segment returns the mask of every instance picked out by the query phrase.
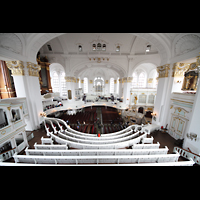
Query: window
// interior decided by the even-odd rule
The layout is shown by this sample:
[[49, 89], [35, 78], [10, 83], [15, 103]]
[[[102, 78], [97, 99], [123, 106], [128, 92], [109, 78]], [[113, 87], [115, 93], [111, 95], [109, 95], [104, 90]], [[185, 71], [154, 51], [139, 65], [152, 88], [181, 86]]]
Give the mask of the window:
[[106, 44], [103, 44], [103, 46], [102, 50], [105, 51], [106, 49]]
[[101, 50], [101, 43], [98, 43], [97, 46], [97, 50]]
[[84, 93], [88, 93], [88, 78], [84, 77]]
[[78, 47], [79, 52], [83, 51], [82, 50], [82, 46], [80, 44]]
[[61, 91], [61, 95], [66, 96], [67, 96], [67, 91], [65, 77], [65, 72], [62, 72], [60, 75], [60, 79]]
[[59, 87], [59, 80], [57, 72], [54, 72], [53, 75], [52, 80], [52, 84], [53, 92], [60, 92]]
[[110, 93], [114, 93], [114, 78], [110, 78]]
[[140, 74], [138, 80], [138, 87], [146, 87], [146, 80], [145, 73], [143, 72], [141, 73]]
[[65, 78], [65, 72], [61, 71], [60, 73], [55, 71], [54, 70], [53, 75], [51, 80], [53, 92], [59, 92], [62, 97], [62, 95], [65, 96], [67, 95], [67, 90]]
[[120, 50], [120, 46], [116, 46], [116, 52], [119, 52]]
[[134, 72], [132, 76], [133, 76], [132, 85], [132, 87], [137, 87], [137, 78], [138, 78], [136, 73]]
[[93, 51], [97, 50], [96, 49], [96, 44], [93, 44]]
[[52, 48], [50, 44], [47, 44], [48, 50], [51, 51], [52, 51]]

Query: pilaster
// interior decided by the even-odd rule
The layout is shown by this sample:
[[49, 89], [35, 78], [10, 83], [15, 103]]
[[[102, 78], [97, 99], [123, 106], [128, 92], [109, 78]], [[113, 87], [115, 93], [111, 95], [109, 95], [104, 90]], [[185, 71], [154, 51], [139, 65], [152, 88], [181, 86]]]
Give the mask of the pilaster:
[[124, 84], [123, 91], [123, 103], [126, 103], [128, 106], [130, 103], [130, 90], [132, 82], [133, 77], [126, 77], [122, 78], [122, 84]]
[[65, 77], [67, 90], [68, 96], [68, 100], [70, 101], [74, 101], [75, 99], [75, 93], [76, 83], [77, 79], [74, 77], [67, 76]]
[[158, 80], [157, 93], [155, 102], [154, 107], [154, 112], [156, 115], [156, 120], [152, 119], [152, 123], [155, 124], [163, 126], [165, 126], [167, 116], [168, 112], [168, 107], [169, 107], [172, 84], [171, 79], [172, 68], [172, 64], [168, 64], [161, 66], [157, 67], [157, 71], [159, 74]]
[[40, 126], [41, 121], [42, 123], [42, 118], [40, 117], [40, 113], [43, 112], [43, 108], [42, 103], [41, 96], [40, 92], [39, 77], [40, 66], [30, 62], [14, 61], [7, 61], [7, 67], [12, 70], [12, 75], [14, 80], [16, 92], [17, 97], [26, 97], [29, 116], [25, 119], [27, 125], [25, 129], [30, 131], [38, 129]]

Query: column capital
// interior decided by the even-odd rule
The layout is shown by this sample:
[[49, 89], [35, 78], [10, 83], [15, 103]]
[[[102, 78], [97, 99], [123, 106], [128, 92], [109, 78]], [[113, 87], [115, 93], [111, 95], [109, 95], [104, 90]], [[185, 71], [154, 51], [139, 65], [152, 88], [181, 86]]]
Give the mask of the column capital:
[[42, 68], [38, 65], [30, 62], [27, 62], [27, 65], [29, 76], [34, 76], [39, 77], [39, 72], [41, 69]]
[[76, 83], [76, 79], [77, 80], [75, 77], [71, 77], [67, 76], [65, 78], [66, 82], [72, 82]]
[[170, 64], [165, 64], [165, 65], [157, 67], [157, 72], [159, 73], [159, 77], [157, 78], [163, 78], [168, 77], [168, 73], [170, 69]]
[[19, 75], [23, 76], [24, 74], [24, 66], [22, 61], [18, 60], [16, 61], [6, 61], [6, 64], [8, 68], [12, 71], [12, 75]]
[[185, 71], [187, 71], [189, 69], [190, 65], [190, 63], [181, 63], [177, 62], [173, 64], [172, 73], [172, 77], [184, 76]]
[[28, 72], [29, 76], [34, 76], [39, 77], [39, 72], [41, 69], [42, 68], [38, 65], [30, 62], [26, 62], [28, 63], [18, 60], [16, 61], [6, 61], [6, 64], [8, 68], [12, 71], [12, 75], [17, 75], [24, 76], [25, 74], [25, 72], [28, 68]]

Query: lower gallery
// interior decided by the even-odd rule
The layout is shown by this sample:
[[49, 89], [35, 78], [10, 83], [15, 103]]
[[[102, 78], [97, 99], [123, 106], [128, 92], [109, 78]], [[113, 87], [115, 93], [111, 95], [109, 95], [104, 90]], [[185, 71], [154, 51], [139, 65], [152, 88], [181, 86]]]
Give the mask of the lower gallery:
[[200, 33], [0, 33], [0, 166], [199, 166], [200, 160], [200, 129], [199, 117], [200, 105], [199, 77], [200, 69]]

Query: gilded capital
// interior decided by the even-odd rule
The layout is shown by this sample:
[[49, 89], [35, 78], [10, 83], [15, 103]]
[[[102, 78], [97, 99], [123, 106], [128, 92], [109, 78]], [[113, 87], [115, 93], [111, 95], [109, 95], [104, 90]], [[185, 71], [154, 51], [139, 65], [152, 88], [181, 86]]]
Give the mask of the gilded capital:
[[66, 82], [72, 82], [76, 83], [77, 79], [74, 77], [65, 77]]
[[[199, 66], [200, 66], [200, 56], [195, 57], [197, 58], [196, 65]], [[200, 54], [200, 53], [199, 52], [199, 54]]]
[[39, 77], [39, 72], [41, 69], [42, 68], [38, 65], [30, 62], [27, 62], [27, 65], [29, 76], [34, 76]]
[[159, 73], [159, 77], [157, 78], [163, 78], [168, 77], [168, 73], [170, 68], [170, 64], [168, 64], [161, 66], [157, 67], [157, 72]]
[[12, 71], [12, 75], [19, 75], [23, 76], [24, 74], [24, 66], [22, 61], [16, 60], [18, 61], [6, 61], [7, 67]]
[[172, 77], [175, 77], [184, 76], [184, 73], [189, 69], [190, 65], [189, 63], [180, 63], [176, 62], [178, 63], [174, 63], [172, 70]]

